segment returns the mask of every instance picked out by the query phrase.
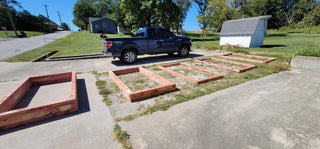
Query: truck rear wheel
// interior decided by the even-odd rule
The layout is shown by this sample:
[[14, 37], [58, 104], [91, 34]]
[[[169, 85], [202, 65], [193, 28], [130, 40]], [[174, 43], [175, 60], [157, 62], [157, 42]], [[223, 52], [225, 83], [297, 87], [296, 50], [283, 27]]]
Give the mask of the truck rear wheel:
[[183, 57], [185, 57], [189, 55], [190, 47], [191, 46], [186, 45], [182, 45], [178, 51], [178, 56]]
[[133, 50], [127, 50], [122, 54], [121, 59], [121, 61], [125, 63], [129, 63], [128, 64], [136, 62], [137, 58], [137, 53]]

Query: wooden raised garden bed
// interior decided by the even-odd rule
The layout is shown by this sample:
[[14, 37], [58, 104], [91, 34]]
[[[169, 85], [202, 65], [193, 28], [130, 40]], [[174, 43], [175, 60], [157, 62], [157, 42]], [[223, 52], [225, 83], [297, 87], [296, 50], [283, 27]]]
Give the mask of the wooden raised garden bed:
[[[78, 111], [77, 83], [76, 72], [66, 72], [68, 73], [63, 73], [47, 75], [31, 77], [29, 77], [24, 80], [14, 89], [0, 100], [0, 130], [4, 130], [23, 125], [48, 119], [59, 116], [64, 115]], [[71, 80], [71, 91], [70, 95], [68, 99], [63, 99], [60, 101], [31, 107], [27, 107], [18, 109], [13, 109], [20, 101], [33, 85], [34, 86], [51, 84], [63, 82], [67, 82]]]
[[[192, 66], [182, 63], [172, 63], [174, 64], [169, 64], [157, 66], [161, 69], [175, 75], [180, 77], [190, 82], [195, 84], [199, 84], [207, 82], [212, 80], [216, 80], [224, 77], [222, 76], [224, 75], [217, 74], [203, 69]], [[192, 78], [184, 75], [182, 74], [167, 68], [166, 67], [176, 66], [179, 65], [190, 68], [194, 70], [202, 72], [213, 76], [211, 77], [198, 80]]]
[[[221, 55], [221, 57], [230, 59], [234, 59], [239, 60], [253, 62], [257, 63], [261, 63], [265, 64], [272, 61], [276, 60], [276, 58], [270, 57], [261, 56], [251, 55], [236, 53], [227, 53], [229, 54], [225, 54]], [[249, 59], [238, 57], [232, 57], [229, 55], [235, 55], [247, 57], [252, 58], [265, 59], [263, 60], [259, 60]]]
[[[216, 67], [225, 69], [237, 72], [243, 72], [251, 69], [256, 68], [256, 66], [251, 64], [247, 64], [233, 61], [225, 60], [226, 59], [212, 58], [209, 58], [205, 59], [197, 59], [194, 61], [201, 63], [209, 65]], [[245, 68], [239, 69], [230, 67], [217, 64], [208, 62], [204, 60], [208, 60], [209, 59], [214, 61], [218, 61], [226, 63], [238, 65], [245, 66]]]
[[[141, 67], [136, 67], [134, 68], [124, 69], [120, 70], [110, 71], [109, 74], [110, 76], [117, 85], [122, 91], [128, 99], [132, 102], [144, 99], [150, 97], [158, 95], [176, 90], [176, 86], [175, 83], [173, 83], [149, 71]], [[139, 72], [149, 78], [155, 81], [161, 85], [159, 86], [148, 89], [141, 90], [139, 91], [133, 92], [116, 76], [130, 73], [136, 73], [134, 72]]]

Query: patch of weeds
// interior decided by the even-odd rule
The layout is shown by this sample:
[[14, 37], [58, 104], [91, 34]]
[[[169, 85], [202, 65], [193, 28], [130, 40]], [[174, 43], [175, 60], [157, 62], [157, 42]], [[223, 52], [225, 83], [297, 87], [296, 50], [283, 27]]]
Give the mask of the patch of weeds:
[[106, 105], [109, 106], [113, 103], [112, 102], [110, 98], [107, 97], [109, 96], [104, 96], [103, 103], [104, 101]]
[[122, 118], [118, 117], [114, 119], [116, 123], [117, 122], [118, 122], [122, 120]]
[[105, 102], [107, 106], [109, 106], [113, 103], [112, 102], [110, 98], [108, 98], [108, 96], [111, 92], [111, 91], [105, 88], [99, 88], [98, 86], [99, 90], [99, 94], [103, 96], [103, 102]]
[[146, 66], [142, 66], [142, 68], [148, 68]]
[[117, 124], [114, 126], [113, 133], [113, 138], [119, 142], [121, 144], [123, 149], [132, 149], [132, 146], [130, 142], [130, 135], [126, 132], [128, 131], [124, 131], [120, 129], [122, 128]]
[[96, 86], [99, 88], [97, 89], [102, 89], [106, 87], [106, 81], [99, 80], [97, 81], [96, 82]]
[[76, 72], [76, 74], [83, 74], [83, 72]]
[[95, 75], [96, 75], [100, 74], [96, 71], [92, 71], [91, 73]]
[[139, 104], [138, 108], [137, 106], [137, 111], [142, 111], [145, 107], [145, 105], [143, 104]]
[[296, 56], [309, 56], [316, 57], [320, 57], [320, 49], [303, 49], [305, 50], [301, 50], [295, 53]]
[[107, 95], [111, 93], [111, 91], [105, 88], [101, 89], [99, 91], [100, 96], [101, 95]]
[[246, 79], [254, 79], [256, 76], [254, 74], [248, 73], [243, 77]]
[[220, 46], [218, 45], [212, 44], [208, 44], [204, 46], [204, 49], [209, 50], [215, 50], [220, 49]]
[[154, 71], [161, 71], [161, 69], [157, 67], [153, 68]]
[[140, 79], [140, 80], [135, 81], [135, 83], [140, 83], [141, 84], [145, 82], [145, 80], [144, 79]]

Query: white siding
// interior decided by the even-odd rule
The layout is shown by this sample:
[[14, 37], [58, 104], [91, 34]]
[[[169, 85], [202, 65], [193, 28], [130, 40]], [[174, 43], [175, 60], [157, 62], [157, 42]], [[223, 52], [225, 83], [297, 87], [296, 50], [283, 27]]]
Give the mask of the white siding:
[[251, 36], [249, 35], [245, 35], [247, 36], [224, 36], [220, 37], [220, 46], [225, 45], [231, 45], [241, 47], [249, 47], [250, 45], [251, 40]]

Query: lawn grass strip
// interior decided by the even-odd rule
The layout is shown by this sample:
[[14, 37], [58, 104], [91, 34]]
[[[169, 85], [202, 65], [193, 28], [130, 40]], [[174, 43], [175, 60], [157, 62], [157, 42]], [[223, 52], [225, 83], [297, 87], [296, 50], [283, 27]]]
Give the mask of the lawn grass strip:
[[[9, 93], [0, 100], [0, 131], [5, 130], [19, 126], [28, 124], [48, 119], [55, 117], [64, 115], [72, 113], [78, 111], [77, 83], [77, 79], [76, 72], [66, 72], [68, 73], [63, 73], [47, 75], [31, 77], [27, 78]], [[51, 84], [63, 82], [68, 82], [66, 81], [71, 81], [71, 91], [70, 95], [68, 99], [64, 99], [61, 101], [53, 102], [45, 104], [12, 110], [16, 106], [29, 90], [33, 86]]]
[[[230, 53], [226, 54], [220, 55], [220, 57], [231, 59], [235, 59], [240, 60], [252, 62], [265, 64], [272, 61], [276, 60], [277, 58], [262, 56], [251, 55], [236, 53]], [[249, 59], [238, 57], [232, 57], [229, 55], [235, 55], [247, 57], [256, 58], [263, 59], [267, 59], [263, 61], [264, 60], [257, 60]]]
[[[175, 83], [173, 83], [149, 71], [141, 67], [137, 67], [133, 68], [125, 69], [113, 71], [109, 71], [109, 75], [112, 79], [117, 85], [120, 89], [131, 102], [132, 102], [144, 99], [150, 97], [162, 94], [168, 92], [174, 91], [176, 88], [176, 87]], [[131, 73], [135, 73], [133, 72], [139, 72], [149, 78], [155, 81], [161, 85], [159, 86], [134, 92], [133, 92], [116, 76], [119, 75]]]
[[238, 62], [232, 61], [216, 58], [209, 58], [214, 61], [218, 61], [232, 64], [246, 66], [245, 68], [239, 69], [225, 66], [213, 63], [208, 62], [204, 61], [208, 59], [197, 59], [194, 61], [201, 63], [213, 66], [220, 68], [221, 68], [237, 72], [243, 72], [257, 67], [257, 66], [249, 64], [242, 63]]
[[[223, 76], [223, 75], [218, 74], [202, 69], [192, 66], [182, 63], [174, 63], [172, 64], [161, 65], [157, 67], [163, 70], [173, 74], [182, 78], [192, 83], [197, 84], [201, 84], [212, 80], [216, 80], [224, 77]], [[213, 77], [206, 78], [204, 79], [196, 80], [190, 77], [184, 75], [175, 71], [171, 70], [165, 67], [175, 66], [177, 65], [180, 65], [186, 67], [202, 72], [212, 75]]]

